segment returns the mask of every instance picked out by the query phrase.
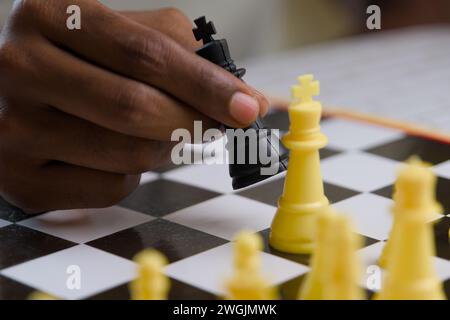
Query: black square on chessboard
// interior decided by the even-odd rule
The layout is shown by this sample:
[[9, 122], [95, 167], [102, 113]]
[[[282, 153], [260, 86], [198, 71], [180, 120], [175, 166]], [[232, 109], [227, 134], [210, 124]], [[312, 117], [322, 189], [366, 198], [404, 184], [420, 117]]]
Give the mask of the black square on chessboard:
[[[171, 300], [215, 300], [218, 298], [210, 293], [175, 279], [170, 278], [170, 287], [168, 299]], [[129, 282], [127, 283], [103, 292], [94, 296], [90, 297], [89, 300], [130, 300]]]
[[449, 237], [450, 219], [449, 217], [444, 217], [434, 222], [435, 243], [436, 245], [436, 255], [441, 258], [448, 260], [450, 260], [450, 241]]
[[[436, 196], [437, 200], [443, 207], [445, 215], [450, 213], [450, 195], [449, 197], [450, 189], [450, 180], [442, 177], [438, 177], [437, 181], [436, 192]], [[394, 185], [388, 186], [375, 191], [373, 193], [387, 198], [392, 199]]]
[[[289, 115], [288, 111], [284, 111], [280, 110], [279, 111], [275, 111], [271, 113], [270, 113], [263, 118], [263, 120], [265, 127], [274, 129], [278, 129], [283, 132], [287, 132], [289, 130], [290, 122]], [[330, 118], [326, 117], [322, 117], [322, 118], [321, 122], [325, 122]]]
[[[303, 286], [306, 279], [307, 279], [308, 273], [301, 275], [283, 283], [278, 286], [279, 293], [282, 300], [299, 300], [299, 294]], [[362, 289], [365, 294], [366, 300], [370, 300], [375, 293], [363, 287]]]
[[[271, 247], [269, 243], [270, 229], [266, 229], [257, 233], [261, 235], [263, 242], [263, 251], [279, 257], [288, 260], [305, 265], [309, 265], [310, 263], [311, 255], [307, 254], [297, 254], [285, 253], [277, 250]], [[362, 243], [361, 248], [369, 246], [375, 243], [379, 242], [379, 241], [366, 236], [360, 235], [362, 239]]]
[[0, 300], [26, 300], [31, 293], [35, 291], [34, 289], [18, 282], [0, 275]]
[[[281, 195], [283, 191], [284, 184], [285, 178], [283, 177], [260, 185], [256, 187], [244, 190], [236, 194], [255, 200], [277, 207], [278, 205], [278, 200]], [[358, 194], [358, 192], [328, 183], [324, 182], [324, 187], [325, 193], [331, 203], [335, 203], [349, 198]]]
[[157, 217], [161, 217], [168, 214], [176, 211], [210, 199], [219, 195], [218, 193], [183, 184], [179, 182], [170, 181], [170, 180], [159, 179], [142, 185], [128, 197], [120, 203], [121, 206], [140, 212]]
[[285, 132], [288, 131], [289, 127], [289, 116], [288, 112], [278, 111], [271, 113], [264, 117], [263, 119], [264, 125], [268, 128], [274, 129], [278, 129]]
[[444, 283], [444, 291], [446, 295], [447, 299], [450, 299], [450, 279], [445, 282]]
[[286, 300], [298, 300], [299, 293], [306, 279], [307, 279], [308, 273], [306, 273], [294, 278], [279, 285], [278, 288], [280, 296], [281, 299]]
[[7, 201], [0, 197], [0, 219], [2, 219], [11, 222], [18, 222], [25, 219], [29, 218], [30, 216], [26, 214], [21, 210], [8, 203]]
[[139, 225], [90, 242], [87, 244], [93, 247], [118, 255], [127, 259], [131, 259], [140, 251], [147, 248], [152, 248], [164, 253], [171, 263], [193, 255], [221, 245], [227, 243], [227, 240], [162, 219], [157, 219], [150, 222]]
[[419, 137], [412, 136], [408, 136], [392, 142], [366, 150], [368, 152], [395, 160], [400, 161], [404, 161], [413, 155], [418, 155], [421, 159], [434, 165], [441, 163], [450, 159], [450, 149], [449, 145], [444, 143]]
[[[281, 299], [286, 300], [298, 300], [300, 291], [304, 283], [307, 278], [310, 271], [297, 277], [296, 277], [278, 285], [278, 289]], [[277, 251], [269, 246], [269, 237], [270, 229], [267, 229], [258, 233], [262, 235], [264, 242], [264, 249], [263, 251], [282, 258], [305, 265], [309, 265], [312, 256], [304, 254], [289, 254]], [[362, 247], [366, 247], [380, 241], [363, 236], [360, 236], [364, 239]], [[365, 288], [362, 288], [366, 294], [367, 299], [371, 299], [373, 292]]]
[[37, 258], [74, 246], [76, 244], [32, 229], [13, 224], [2, 228], [0, 228], [0, 250], [1, 254], [0, 265], [0, 269], [2, 269], [19, 264], [23, 262]]

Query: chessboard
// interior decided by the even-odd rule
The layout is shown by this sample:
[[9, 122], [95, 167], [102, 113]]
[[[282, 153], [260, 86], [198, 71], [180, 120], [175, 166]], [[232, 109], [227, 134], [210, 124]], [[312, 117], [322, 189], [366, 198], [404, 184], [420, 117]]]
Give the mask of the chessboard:
[[[50, 212], [30, 217], [4, 202], [0, 202], [0, 299], [26, 299], [33, 291], [41, 291], [62, 299], [129, 299], [128, 284], [136, 277], [136, 266], [132, 260], [134, 255], [145, 248], [155, 248], [167, 256], [169, 263], [165, 271], [171, 282], [170, 299], [218, 299], [224, 295], [224, 283], [232, 270], [234, 235], [245, 228], [260, 233], [266, 243], [262, 257], [263, 271], [270, 283], [278, 287], [282, 299], [295, 299], [300, 285], [309, 271], [310, 256], [280, 253], [268, 246], [269, 229], [283, 188], [284, 174], [279, 175], [242, 190], [232, 190], [227, 165], [210, 165], [194, 164], [167, 168], [144, 174], [139, 187], [133, 194], [116, 206], [108, 208]], [[321, 166], [326, 195], [339, 213], [349, 215], [364, 241], [358, 252], [366, 267], [375, 265], [392, 226], [390, 210], [393, 183], [401, 163], [414, 154], [431, 164], [438, 177], [437, 197], [445, 209], [445, 214], [437, 216], [432, 221], [435, 233], [436, 247], [435, 268], [444, 285], [446, 293], [450, 298], [450, 246], [449, 242], [450, 212], [450, 144], [410, 135], [397, 129], [339, 118], [324, 118], [321, 124], [322, 130], [329, 138], [328, 146], [321, 151]], [[289, 121], [286, 112], [277, 112], [266, 117], [266, 125], [286, 132]], [[79, 287], [67, 285], [74, 269], [79, 271]], [[370, 297], [377, 288], [365, 286], [370, 273], [366, 272], [361, 282]]]

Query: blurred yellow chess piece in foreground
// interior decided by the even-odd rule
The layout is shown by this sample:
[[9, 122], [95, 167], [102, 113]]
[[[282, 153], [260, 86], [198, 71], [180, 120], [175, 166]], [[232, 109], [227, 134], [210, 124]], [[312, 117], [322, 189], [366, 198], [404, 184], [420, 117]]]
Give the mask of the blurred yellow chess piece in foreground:
[[226, 282], [227, 299], [232, 300], [270, 300], [277, 299], [277, 295], [276, 288], [270, 286], [269, 282], [265, 280], [261, 272], [261, 251], [263, 247], [263, 243], [260, 236], [250, 231], [242, 231], [236, 236], [234, 244], [234, 273], [230, 280]]
[[298, 298], [302, 300], [357, 300], [364, 299], [364, 294], [359, 282], [362, 274], [362, 267], [357, 254], [357, 250], [360, 246], [361, 239], [353, 230], [349, 218], [341, 214], [337, 215], [330, 207], [326, 212], [321, 214], [318, 219], [317, 232], [317, 246], [312, 258], [311, 269], [303, 285], [300, 290]]
[[33, 292], [29, 295], [28, 300], [60, 300], [54, 296], [51, 295], [40, 291], [36, 291], [34, 292]]
[[[398, 226], [400, 219], [399, 215], [401, 215], [409, 211], [404, 209], [408, 207], [407, 201], [410, 201], [408, 192], [405, 196], [404, 192], [408, 188], [403, 184], [408, 184], [408, 180], [401, 176], [406, 175], [403, 168], [403, 173], [401, 172], [394, 187], [393, 198], [394, 204], [391, 211], [394, 219], [392, 229], [388, 241], [384, 247], [378, 263], [383, 268], [387, 268], [389, 254], [392, 242], [395, 242], [395, 238], [398, 236]], [[429, 220], [431, 221], [434, 214], [439, 214], [443, 212], [443, 208], [437, 201], [435, 198], [437, 181], [435, 176], [432, 174], [429, 178], [427, 189], [419, 196], [421, 196], [426, 207], [422, 208], [429, 214]], [[406, 163], [407, 165], [423, 167], [427, 167], [432, 166], [421, 161], [419, 157], [413, 156]]]
[[335, 222], [334, 227], [333, 247], [330, 272], [326, 277], [327, 286], [324, 291], [324, 298], [328, 300], [362, 300], [366, 298], [360, 282], [362, 275], [362, 265], [358, 255], [357, 251], [361, 246], [362, 240], [360, 236], [356, 234], [349, 218], [343, 215], [338, 215]]
[[429, 299], [434, 300], [445, 299], [443, 288], [434, 268], [433, 256], [435, 255], [435, 248], [433, 232], [431, 221], [440, 208], [435, 199], [436, 176], [428, 165], [416, 158], [407, 162], [400, 171], [396, 182], [394, 196], [395, 204], [393, 210], [395, 218], [395, 224], [389, 244], [388, 251], [384, 253], [387, 259], [386, 268], [386, 274], [381, 291], [374, 297], [378, 299], [422, 300]]
[[137, 264], [138, 271], [138, 275], [136, 279], [130, 283], [131, 300], [163, 300], [167, 299], [169, 288], [170, 290], [170, 283], [168, 278], [163, 272], [164, 267], [168, 264], [166, 257], [156, 250], [146, 249], [135, 256], [134, 260]]

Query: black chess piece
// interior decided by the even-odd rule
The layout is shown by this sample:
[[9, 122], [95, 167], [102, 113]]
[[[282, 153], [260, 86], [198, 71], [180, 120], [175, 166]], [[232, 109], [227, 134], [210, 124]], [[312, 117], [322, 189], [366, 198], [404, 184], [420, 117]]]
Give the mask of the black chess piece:
[[[276, 168], [275, 175], [287, 169], [287, 152], [280, 152], [280, 150], [286, 151], [282, 146], [281, 142], [277, 141], [279, 148], [276, 149], [269, 137], [271, 133], [270, 129], [264, 127], [262, 120], [259, 117], [250, 127], [243, 129], [245, 133], [248, 130], [254, 130], [257, 136], [258, 142], [258, 147], [262, 146], [266, 148], [266, 155], [272, 158], [271, 164], [264, 164], [258, 155], [256, 163], [250, 163], [249, 138], [243, 141], [235, 136], [228, 136], [228, 140], [227, 149], [233, 148], [234, 152], [230, 152], [230, 160], [229, 171], [232, 178], [233, 189], [238, 189], [243, 188], [270, 177], [273, 175], [262, 174], [261, 168], [268, 167]], [[203, 40], [203, 47], [196, 51], [198, 55], [220, 66], [241, 79], [247, 71], [243, 68], [237, 68], [231, 57], [226, 39], [216, 40], [212, 36], [217, 33], [215, 27], [212, 21], [207, 22], [205, 17], [203, 16], [193, 21], [197, 28], [192, 30], [197, 41]], [[245, 155], [245, 163], [239, 162], [238, 155]], [[260, 141], [260, 139], [265, 139], [265, 141]]]

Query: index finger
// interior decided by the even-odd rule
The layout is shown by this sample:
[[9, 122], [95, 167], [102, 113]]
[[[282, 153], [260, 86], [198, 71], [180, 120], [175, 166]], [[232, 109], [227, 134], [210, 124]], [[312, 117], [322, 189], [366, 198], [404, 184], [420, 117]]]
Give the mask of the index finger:
[[[80, 0], [58, 0], [36, 17], [41, 31], [54, 42], [65, 48], [90, 61], [128, 77], [158, 88], [166, 92], [212, 118], [232, 127], [243, 127], [254, 121], [260, 112], [264, 113], [268, 106], [267, 100], [254, 92], [251, 88], [228, 72], [208, 61], [186, 50], [170, 38], [157, 31], [135, 22], [109, 9], [96, 1]], [[65, 25], [66, 13], [66, 5], [75, 4], [81, 7], [82, 17], [81, 30], [70, 30], [60, 26]]]

